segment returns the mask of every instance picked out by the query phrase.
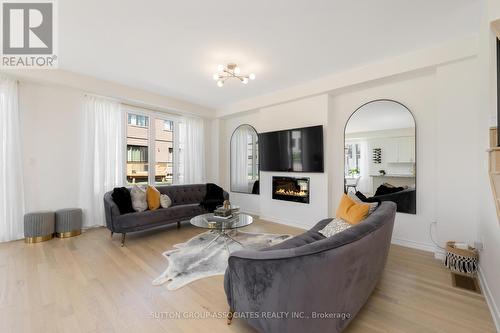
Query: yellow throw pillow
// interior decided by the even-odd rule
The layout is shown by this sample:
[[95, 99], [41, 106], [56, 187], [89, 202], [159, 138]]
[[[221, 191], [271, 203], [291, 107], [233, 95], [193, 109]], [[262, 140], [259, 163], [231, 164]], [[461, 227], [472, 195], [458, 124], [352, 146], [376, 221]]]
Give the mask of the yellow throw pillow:
[[366, 218], [369, 212], [369, 205], [357, 203], [351, 199], [345, 194], [343, 194], [341, 201], [337, 209], [336, 216], [338, 218], [340, 218], [351, 224], [356, 224]]
[[153, 186], [148, 186], [146, 192], [146, 196], [149, 210], [153, 210], [158, 209], [160, 206], [160, 197], [161, 195], [159, 191]]

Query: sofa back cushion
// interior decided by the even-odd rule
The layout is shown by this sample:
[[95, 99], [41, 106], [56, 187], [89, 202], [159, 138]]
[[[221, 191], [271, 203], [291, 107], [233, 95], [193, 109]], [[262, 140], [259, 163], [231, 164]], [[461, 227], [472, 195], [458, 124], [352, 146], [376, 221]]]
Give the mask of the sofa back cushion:
[[204, 199], [206, 192], [206, 184], [190, 184], [188, 185], [171, 185], [159, 186], [155, 187], [160, 191], [161, 194], [165, 194], [169, 196], [172, 202], [172, 206], [190, 204], [198, 204]]

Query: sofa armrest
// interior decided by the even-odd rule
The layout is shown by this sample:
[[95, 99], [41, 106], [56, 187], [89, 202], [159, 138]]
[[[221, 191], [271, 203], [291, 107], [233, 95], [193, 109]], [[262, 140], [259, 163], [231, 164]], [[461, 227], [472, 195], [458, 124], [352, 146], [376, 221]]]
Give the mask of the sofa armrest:
[[115, 225], [114, 223], [116, 218], [121, 215], [118, 207], [112, 198], [111, 195], [112, 192], [107, 192], [104, 196], [104, 206], [106, 225], [109, 230], [115, 232], [116, 230]]

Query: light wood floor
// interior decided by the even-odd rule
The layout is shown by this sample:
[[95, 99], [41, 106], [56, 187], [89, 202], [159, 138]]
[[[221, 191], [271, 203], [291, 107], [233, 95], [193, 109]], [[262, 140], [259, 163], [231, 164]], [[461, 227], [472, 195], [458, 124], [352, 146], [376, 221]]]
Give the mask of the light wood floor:
[[[227, 311], [222, 275], [197, 281], [176, 291], [168, 291], [165, 286], [152, 286], [151, 281], [163, 272], [167, 264], [161, 253], [173, 245], [187, 240], [202, 231], [184, 223], [181, 229], [172, 228], [127, 236], [127, 247], [119, 247], [119, 234], [111, 242], [107, 228], [93, 229], [77, 237], [69, 239], [56, 239], [43, 243], [28, 245], [21, 241], [0, 244], [0, 332], [176, 332], [255, 332], [241, 320], [234, 319], [232, 326], [227, 326], [224, 319], [155, 319], [152, 314], [173, 311], [186, 312]], [[428, 253], [392, 245], [387, 266], [383, 278], [367, 303], [345, 332], [351, 333], [360, 332], [494, 332], [494, 327], [484, 297], [451, 287], [450, 274]], [[301, 230], [267, 222], [258, 221], [245, 230], [251, 231], [298, 234]]]

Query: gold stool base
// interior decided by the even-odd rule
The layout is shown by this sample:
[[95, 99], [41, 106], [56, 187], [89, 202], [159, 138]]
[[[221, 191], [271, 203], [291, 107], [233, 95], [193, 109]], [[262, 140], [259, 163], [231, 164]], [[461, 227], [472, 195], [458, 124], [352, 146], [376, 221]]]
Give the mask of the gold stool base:
[[51, 233], [50, 235], [31, 237], [25, 237], [25, 243], [29, 243], [29, 244], [33, 243], [37, 243], [47, 241], [52, 239], [53, 237], [53, 235]]
[[66, 238], [73, 237], [77, 236], [81, 234], [81, 230], [77, 230], [73, 231], [60, 233], [55, 233], [56, 237], [59, 238]]

